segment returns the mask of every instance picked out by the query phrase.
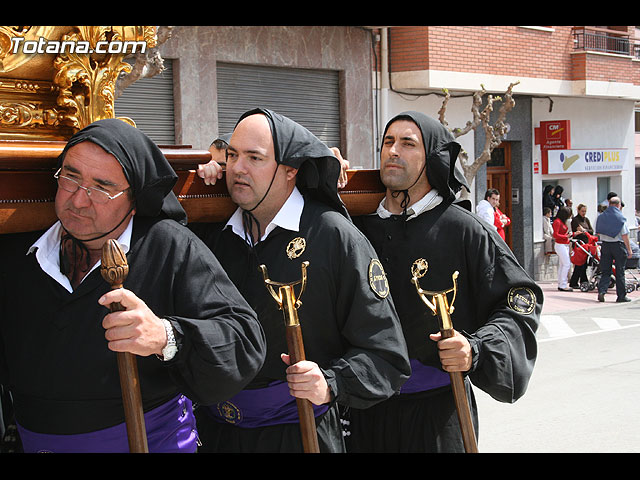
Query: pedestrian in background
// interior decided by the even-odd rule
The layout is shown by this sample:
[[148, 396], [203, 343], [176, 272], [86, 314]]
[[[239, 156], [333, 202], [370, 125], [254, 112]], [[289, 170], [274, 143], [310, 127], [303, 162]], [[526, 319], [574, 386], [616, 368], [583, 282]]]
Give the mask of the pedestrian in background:
[[621, 200], [617, 197], [611, 197], [607, 208], [598, 218], [596, 222], [596, 233], [600, 236], [601, 244], [601, 256], [600, 260], [601, 276], [598, 287], [598, 301], [602, 302], [609, 286], [614, 262], [615, 270], [617, 302], [629, 302], [630, 300], [626, 295], [625, 268], [626, 260], [632, 256], [632, 251], [629, 241], [629, 230], [626, 224], [626, 220], [621, 211]]
[[552, 219], [555, 207], [555, 203], [553, 199], [554, 187], [551, 185], [545, 185], [542, 196], [543, 204], [543, 215], [545, 208], [549, 208], [551, 212], [551, 217]]
[[568, 276], [571, 264], [570, 255], [570, 239], [578, 233], [583, 231], [581, 226], [577, 232], [570, 232], [567, 226], [567, 221], [570, 217], [571, 212], [568, 207], [563, 206], [558, 211], [556, 218], [553, 222], [553, 238], [555, 242], [555, 251], [558, 256], [558, 290], [570, 292], [574, 290], [568, 286]]
[[205, 179], [205, 183], [208, 185], [212, 185], [216, 183], [216, 181], [222, 179], [224, 167], [226, 166], [226, 151], [231, 135], [232, 134], [228, 133], [222, 135], [214, 140], [208, 149], [212, 156], [212, 160], [205, 164], [198, 165], [197, 173], [199, 177]]
[[500, 211], [499, 206], [499, 199], [494, 208], [495, 209], [494, 218], [494, 224], [496, 228], [498, 233], [502, 239], [506, 241], [505, 227], [509, 226], [511, 222], [510, 218], [507, 215]]
[[[554, 189], [552, 196], [554, 204], [554, 209], [552, 215], [553, 220], [558, 214], [559, 209], [566, 206], [564, 197], [562, 195], [564, 189], [561, 185], [557, 185]], [[569, 210], [570, 215], [572, 210]]]
[[494, 230], [497, 230], [497, 226], [495, 224], [495, 208], [499, 202], [500, 196], [499, 190], [491, 188], [485, 192], [484, 199], [480, 201], [476, 207], [476, 212], [478, 216], [484, 220], [494, 228]]
[[545, 243], [545, 255], [549, 255], [555, 253], [554, 251], [553, 230], [551, 220], [552, 210], [548, 207], [544, 207], [543, 212], [543, 235]]
[[581, 203], [577, 207], [576, 214], [573, 218], [571, 222], [571, 230], [576, 231], [578, 226], [582, 226], [583, 230], [589, 234], [594, 236], [594, 231], [592, 225], [590, 221], [586, 216], [587, 209], [586, 205]]
[[593, 255], [596, 251], [598, 238], [584, 231], [583, 231], [576, 236], [579, 244], [573, 246], [571, 253], [571, 261], [574, 265], [572, 274], [569, 283], [569, 288], [579, 289], [581, 284], [588, 282], [587, 270], [589, 254]]

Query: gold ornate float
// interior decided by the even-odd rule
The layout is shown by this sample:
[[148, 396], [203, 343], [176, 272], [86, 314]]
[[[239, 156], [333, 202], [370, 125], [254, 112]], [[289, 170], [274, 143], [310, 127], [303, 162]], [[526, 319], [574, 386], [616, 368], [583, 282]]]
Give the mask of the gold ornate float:
[[[114, 104], [115, 83], [121, 72], [130, 72], [130, 66], [124, 60], [129, 48], [156, 46], [156, 29], [150, 26], [0, 26], [0, 234], [39, 230], [49, 227], [55, 220], [53, 203], [56, 187], [53, 175], [57, 158], [67, 141], [74, 133], [97, 120], [115, 117]], [[207, 186], [194, 174], [198, 164], [208, 162], [211, 158], [209, 151], [192, 149], [188, 146], [160, 146], [180, 177], [174, 190], [183, 205], [191, 221], [220, 221], [229, 217], [234, 209], [223, 180], [214, 186]], [[342, 198], [352, 214], [368, 213], [374, 210], [383, 193], [377, 170], [351, 170], [347, 186], [342, 191]], [[134, 124], [129, 118], [121, 119]]]

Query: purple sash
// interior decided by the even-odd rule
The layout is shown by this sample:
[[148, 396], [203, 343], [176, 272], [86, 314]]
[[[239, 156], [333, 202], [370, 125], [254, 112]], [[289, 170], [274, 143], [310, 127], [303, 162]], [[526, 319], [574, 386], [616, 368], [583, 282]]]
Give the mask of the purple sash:
[[441, 387], [450, 384], [450, 375], [437, 368], [425, 365], [416, 359], [411, 359], [410, 361], [412, 372], [411, 377], [401, 386], [400, 394], [421, 392]]
[[[279, 381], [271, 384], [267, 387], [260, 389], [250, 389], [244, 390], [227, 401], [206, 407], [208, 411], [215, 420], [221, 423], [229, 423], [241, 428], [254, 428], [287, 423], [298, 423], [299, 419], [295, 397], [289, 393], [288, 383]], [[328, 405], [317, 406], [312, 404], [316, 418], [328, 410]]]
[[[149, 451], [153, 453], [195, 453], [197, 446], [197, 432], [191, 401], [182, 394], [144, 414], [146, 432]], [[125, 422], [118, 425], [97, 431], [80, 434], [63, 435], [51, 434], [43, 434], [29, 431], [18, 425], [19, 432], [25, 453], [39, 453], [43, 452], [58, 453], [129, 453], [129, 448]]]

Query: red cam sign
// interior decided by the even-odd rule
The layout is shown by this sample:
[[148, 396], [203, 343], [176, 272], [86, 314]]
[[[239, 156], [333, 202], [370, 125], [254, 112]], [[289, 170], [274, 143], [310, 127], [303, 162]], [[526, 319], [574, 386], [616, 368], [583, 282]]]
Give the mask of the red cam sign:
[[534, 128], [535, 140], [535, 144], [539, 144], [541, 149], [542, 169], [542, 174], [550, 173], [548, 167], [548, 150], [562, 150], [571, 149], [570, 134], [570, 120], [558, 120], [556, 121], [540, 121], [540, 127]]

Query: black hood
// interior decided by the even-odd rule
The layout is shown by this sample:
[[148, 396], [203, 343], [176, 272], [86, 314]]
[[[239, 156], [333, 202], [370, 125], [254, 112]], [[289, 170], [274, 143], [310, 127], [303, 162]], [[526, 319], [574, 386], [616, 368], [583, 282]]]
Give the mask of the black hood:
[[70, 147], [84, 141], [89, 141], [101, 147], [116, 158], [122, 167], [125, 175], [133, 191], [137, 216], [156, 217], [162, 214], [183, 224], [187, 223], [187, 215], [172, 190], [177, 180], [177, 175], [157, 145], [143, 132], [119, 119], [105, 119], [94, 122], [72, 136], [58, 159], [58, 166], [61, 166], [66, 153]]
[[466, 180], [459, 168], [456, 168], [456, 161], [461, 148], [460, 144], [455, 141], [453, 135], [438, 121], [420, 112], [412, 111], [406, 111], [395, 116], [388, 122], [383, 133], [383, 137], [390, 125], [395, 121], [404, 119], [414, 122], [419, 128], [421, 132], [426, 156], [426, 175], [431, 187], [438, 191], [445, 201], [454, 202], [457, 193], [464, 187], [467, 191], [471, 191]]
[[337, 184], [341, 169], [340, 162], [326, 145], [305, 127], [282, 115], [264, 108], [257, 108], [244, 113], [237, 122], [253, 114], [264, 114], [268, 120], [274, 143], [275, 158], [277, 163], [298, 169], [296, 183], [301, 192], [331, 207], [349, 218], [349, 215], [345, 206], [339, 197]]

